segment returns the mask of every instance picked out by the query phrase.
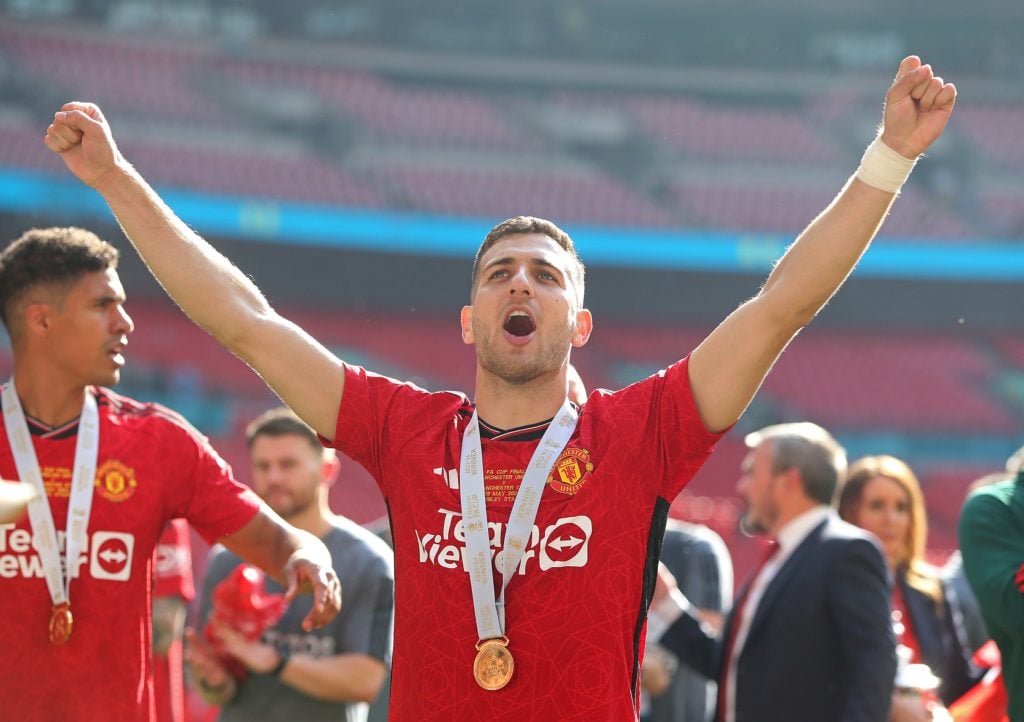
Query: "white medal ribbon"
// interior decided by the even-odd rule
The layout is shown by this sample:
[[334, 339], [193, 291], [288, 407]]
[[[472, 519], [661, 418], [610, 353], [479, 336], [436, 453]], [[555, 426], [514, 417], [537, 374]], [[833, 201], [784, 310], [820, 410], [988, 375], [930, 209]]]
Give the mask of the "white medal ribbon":
[[89, 389], [84, 389], [84, 400], [78, 428], [65, 539], [65, 562], [63, 570], [55, 525], [40, 468], [24, 413], [12, 378], [0, 396], [7, 435], [21, 483], [31, 484], [37, 492], [35, 499], [28, 504], [28, 513], [33, 532], [33, 545], [39, 554], [49, 592], [54, 606], [70, 602], [69, 590], [72, 572], [79, 555], [87, 547], [87, 530], [92, 504], [98, 453], [99, 431], [99, 419], [96, 401]]
[[568, 443], [576, 426], [578, 413], [567, 399], [544, 433], [527, 467], [511, 511], [501, 555], [502, 586], [495, 601], [486, 506], [486, 498], [478, 417], [476, 411], [464, 432], [459, 479], [464, 534], [466, 542], [466, 567], [469, 574], [479, 640], [503, 637], [505, 628], [504, 601], [505, 591], [521, 560], [532, 532], [544, 486], [554, 464]]

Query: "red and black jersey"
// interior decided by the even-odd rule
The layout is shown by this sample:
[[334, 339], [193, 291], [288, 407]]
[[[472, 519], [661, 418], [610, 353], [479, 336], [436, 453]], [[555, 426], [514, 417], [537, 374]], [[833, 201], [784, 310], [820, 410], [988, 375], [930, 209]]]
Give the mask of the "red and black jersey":
[[[151, 664], [151, 602], [154, 547], [168, 519], [185, 517], [209, 542], [237, 531], [255, 516], [260, 501], [251, 491], [234, 480], [230, 469], [201, 434], [179, 416], [159, 404], [142, 403], [97, 387], [100, 433], [94, 495], [88, 529], [88, 545], [71, 565], [70, 601], [75, 623], [69, 643], [57, 647], [47, 640], [52, 605], [38, 555], [32, 545], [29, 519], [0, 526], [0, 652], [0, 696], [4, 718], [24, 722], [59, 720], [150, 720], [152, 715]], [[66, 528], [77, 428], [77, 421], [53, 430], [28, 420], [57, 530]], [[0, 478], [18, 478], [5, 430], [0, 437]], [[63, 547], [63, 531], [57, 537]]]
[[[554, 465], [545, 488], [532, 535], [506, 596], [507, 635], [516, 670], [509, 685], [498, 691], [485, 691], [475, 683], [472, 672], [477, 638], [468, 576], [464, 568], [465, 547], [458, 486], [462, 436], [474, 410], [465, 396], [449, 392], [433, 393], [349, 366], [336, 431], [336, 447], [365, 466], [378, 481], [389, 507], [396, 554], [396, 615], [391, 712], [392, 722], [528, 720], [619, 722], [637, 718], [638, 678], [647, 605], [669, 504], [712, 452], [719, 436], [706, 431], [695, 409], [685, 360], [649, 378], [616, 392], [596, 391], [586, 400], [571, 440]], [[544, 426], [501, 432], [481, 423], [489, 538], [494, 552], [500, 551], [515, 495]]]

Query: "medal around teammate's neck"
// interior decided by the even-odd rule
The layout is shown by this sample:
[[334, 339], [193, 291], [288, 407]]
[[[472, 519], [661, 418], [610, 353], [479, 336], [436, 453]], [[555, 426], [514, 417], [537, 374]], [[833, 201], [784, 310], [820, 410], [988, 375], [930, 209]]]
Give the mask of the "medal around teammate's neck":
[[96, 401], [90, 389], [83, 389], [83, 406], [79, 421], [65, 537], [65, 563], [63, 572], [55, 525], [40, 468], [23, 410], [12, 378], [0, 396], [7, 436], [21, 483], [30, 484], [35, 492], [35, 498], [28, 503], [28, 512], [33, 534], [33, 543], [39, 555], [52, 604], [47, 637], [56, 646], [70, 641], [74, 621], [70, 604], [70, 576], [79, 555], [87, 546], [87, 531], [92, 502], [99, 443], [99, 419]]
[[464, 433], [462, 445], [459, 482], [464, 534], [466, 541], [466, 568], [469, 575], [478, 636], [477, 651], [473, 667], [474, 678], [483, 689], [494, 691], [505, 687], [512, 678], [514, 663], [505, 631], [504, 598], [506, 589], [523, 555], [537, 515], [544, 485], [556, 460], [568, 443], [576, 426], [578, 414], [567, 398], [545, 432], [530, 460], [516, 496], [507, 526], [501, 557], [502, 586], [495, 601], [490, 546], [489, 542], [484, 475], [478, 416], [475, 411]]

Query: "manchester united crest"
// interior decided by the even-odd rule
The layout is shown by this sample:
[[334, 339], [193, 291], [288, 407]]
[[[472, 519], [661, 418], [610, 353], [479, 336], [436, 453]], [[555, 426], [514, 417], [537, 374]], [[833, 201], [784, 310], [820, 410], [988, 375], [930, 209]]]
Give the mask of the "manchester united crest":
[[548, 480], [549, 485], [558, 492], [571, 495], [576, 494], [586, 481], [594, 468], [589, 451], [579, 448], [566, 448], [559, 457], [553, 467]]
[[111, 459], [104, 462], [97, 470], [95, 484], [97, 493], [103, 498], [112, 502], [123, 502], [132, 496], [138, 483], [134, 475], [133, 469], [116, 460]]

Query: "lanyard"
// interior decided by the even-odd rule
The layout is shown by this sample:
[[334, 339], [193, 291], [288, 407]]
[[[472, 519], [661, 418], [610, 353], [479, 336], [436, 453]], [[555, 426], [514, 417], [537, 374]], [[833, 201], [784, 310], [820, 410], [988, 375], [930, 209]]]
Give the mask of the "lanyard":
[[544, 485], [553, 465], [568, 443], [576, 426], [578, 414], [567, 399], [550, 424], [533, 454], [519, 488], [506, 529], [501, 565], [502, 583], [497, 601], [495, 597], [486, 508], [486, 500], [478, 416], [475, 412], [463, 435], [460, 471], [460, 493], [467, 554], [466, 567], [470, 576], [472, 596], [479, 639], [484, 640], [503, 636], [505, 627], [504, 603], [505, 591], [525, 551], [537, 514]]
[[87, 529], [92, 504], [99, 443], [99, 420], [96, 400], [87, 388], [84, 392], [84, 400], [79, 422], [67, 522], [68, 526], [65, 541], [66, 553], [63, 573], [57, 534], [42, 475], [22, 407], [12, 378], [0, 396], [7, 435], [21, 483], [30, 483], [37, 492], [36, 498], [27, 506], [33, 533], [33, 543], [39, 554], [50, 596], [55, 606], [69, 603], [70, 580], [80, 554], [87, 547]]

